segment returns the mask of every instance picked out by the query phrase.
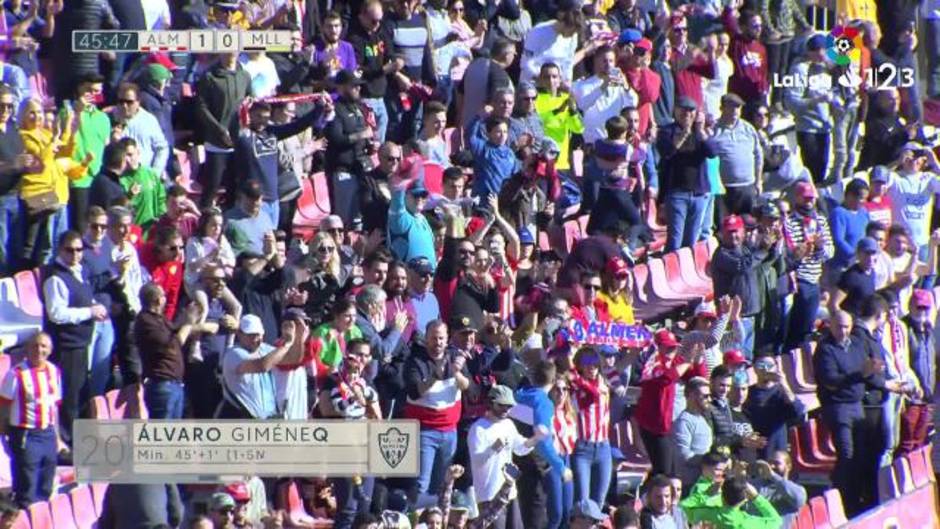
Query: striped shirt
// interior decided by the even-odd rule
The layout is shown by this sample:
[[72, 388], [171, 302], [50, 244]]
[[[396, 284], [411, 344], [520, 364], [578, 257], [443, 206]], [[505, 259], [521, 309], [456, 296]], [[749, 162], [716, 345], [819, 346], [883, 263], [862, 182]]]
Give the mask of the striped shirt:
[[579, 376], [574, 379], [573, 384], [576, 408], [578, 413], [578, 423], [579, 439], [586, 442], [599, 443], [609, 441], [610, 419], [610, 390], [606, 383], [599, 378], [593, 382]]
[[818, 283], [822, 273], [823, 263], [833, 257], [835, 250], [828, 221], [825, 216], [815, 211], [805, 215], [796, 210], [787, 217], [784, 227], [785, 236], [791, 255], [796, 245], [813, 240], [819, 240], [817, 252], [805, 256], [797, 263], [796, 274], [798, 280], [809, 283]]
[[367, 407], [360, 404], [354, 396], [357, 389], [367, 403], [378, 401], [378, 393], [368, 383], [365, 378], [361, 377], [352, 381], [348, 381], [343, 373], [339, 372], [330, 376], [324, 389], [329, 390], [329, 397], [335, 410], [345, 419], [361, 419], [366, 417]]
[[55, 424], [59, 405], [62, 399], [60, 371], [56, 366], [48, 362], [42, 368], [32, 368], [25, 359], [8, 371], [0, 385], [0, 401], [11, 404], [10, 425], [21, 428], [32, 429], [45, 429]]
[[556, 407], [553, 419], [554, 445], [556, 450], [559, 454], [564, 456], [573, 453], [578, 437], [578, 428], [576, 420], [571, 418], [564, 407]]

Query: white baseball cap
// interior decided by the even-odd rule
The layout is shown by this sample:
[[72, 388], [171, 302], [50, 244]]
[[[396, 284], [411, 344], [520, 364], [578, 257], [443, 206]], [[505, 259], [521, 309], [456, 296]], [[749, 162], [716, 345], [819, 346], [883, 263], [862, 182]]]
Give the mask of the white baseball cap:
[[243, 315], [240, 321], [239, 328], [240, 332], [247, 334], [264, 334], [263, 324], [258, 316], [251, 314]]

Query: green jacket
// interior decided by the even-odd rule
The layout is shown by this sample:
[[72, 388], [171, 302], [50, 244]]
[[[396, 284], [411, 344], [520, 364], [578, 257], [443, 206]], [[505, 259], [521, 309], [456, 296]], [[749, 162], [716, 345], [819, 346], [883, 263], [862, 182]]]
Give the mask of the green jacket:
[[80, 125], [75, 133], [75, 144], [72, 159], [78, 162], [82, 161], [89, 152], [93, 153], [94, 158], [85, 174], [81, 178], [71, 181], [71, 188], [88, 188], [92, 183], [94, 176], [98, 174], [102, 166], [104, 150], [110, 139], [111, 127], [110, 119], [107, 114], [95, 107], [89, 105], [82, 113]]
[[739, 506], [730, 507], [723, 504], [719, 495], [709, 495], [708, 490], [711, 486], [711, 482], [701, 479], [693, 486], [690, 496], [683, 500], [680, 504], [686, 514], [690, 525], [702, 522], [710, 523], [715, 529], [779, 529], [782, 519], [766, 498], [759, 496], [751, 502], [751, 506], [757, 514], [748, 514]]
[[[134, 223], [140, 226], [146, 231], [150, 225], [162, 216], [167, 210], [166, 201], [166, 190], [161, 178], [149, 167], [141, 165], [135, 170], [129, 170], [121, 176], [119, 181], [126, 194], [130, 197], [130, 204], [135, 212]], [[131, 195], [131, 189], [135, 184], [139, 185], [139, 192], [135, 195]]]

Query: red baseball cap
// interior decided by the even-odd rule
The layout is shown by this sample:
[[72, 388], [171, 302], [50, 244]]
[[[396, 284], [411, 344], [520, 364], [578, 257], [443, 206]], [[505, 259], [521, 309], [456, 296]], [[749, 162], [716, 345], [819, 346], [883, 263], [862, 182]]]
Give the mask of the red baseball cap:
[[656, 345], [660, 348], [671, 348], [678, 347], [680, 343], [672, 332], [667, 329], [661, 329], [655, 333], [654, 338]]
[[741, 230], [744, 230], [745, 226], [744, 220], [740, 216], [732, 214], [726, 217], [722, 220], [721, 227], [722, 232], [729, 232]]
[[605, 266], [605, 271], [609, 274], [613, 276], [623, 275], [629, 273], [629, 268], [626, 262], [621, 258], [616, 256], [608, 260]]
[[179, 66], [174, 62], [172, 60], [167, 53], [152, 53], [147, 57], [146, 62], [149, 64], [159, 64], [171, 71], [179, 69]]
[[748, 365], [749, 363], [747, 359], [740, 350], [732, 349], [725, 352], [723, 356], [724, 363], [729, 365], [734, 366], [742, 364]]
[[912, 292], [911, 302], [911, 306], [915, 308], [920, 308], [931, 309], [933, 302], [931, 292], [923, 289], [917, 289]]
[[223, 492], [228, 494], [237, 502], [247, 502], [251, 500], [251, 495], [246, 484], [243, 482], [238, 482], [227, 485]]
[[807, 199], [813, 199], [817, 198], [817, 193], [816, 189], [813, 184], [807, 181], [801, 181], [795, 184], [795, 195], [800, 198]]
[[650, 40], [646, 38], [642, 38], [634, 44], [634, 49], [642, 49], [648, 52], [652, 50], [653, 46]]

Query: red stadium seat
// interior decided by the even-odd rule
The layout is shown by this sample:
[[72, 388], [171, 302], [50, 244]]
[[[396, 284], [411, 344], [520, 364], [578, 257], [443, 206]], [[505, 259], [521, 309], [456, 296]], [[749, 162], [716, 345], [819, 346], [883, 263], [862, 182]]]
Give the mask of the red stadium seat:
[[50, 508], [51, 507], [49, 502], [38, 502], [29, 506], [28, 509], [29, 516], [32, 529], [59, 529], [53, 522], [52, 514]]
[[692, 248], [688, 247], [683, 247], [676, 251], [678, 257], [683, 279], [686, 283], [700, 285], [713, 291], [713, 283], [710, 277], [700, 275]]
[[808, 452], [801, 439], [800, 429], [792, 426], [789, 430], [789, 441], [794, 468], [797, 474], [819, 474], [831, 472], [832, 465], [827, 466], [819, 461], [812, 458], [812, 455]]
[[654, 233], [659, 234], [664, 234], [666, 231], [666, 227], [658, 222], [657, 215], [657, 204], [655, 199], [649, 199], [645, 201], [646, 220], [647, 224]]
[[710, 249], [707, 241], [701, 241], [692, 246], [697, 272], [701, 277], [711, 279], [710, 266], [711, 257], [712, 253]]
[[814, 529], [831, 529], [834, 527], [830, 521], [826, 502], [824, 498], [818, 496], [813, 498], [809, 501], [809, 505], [812, 515]]
[[43, 314], [43, 308], [40, 296], [40, 291], [39, 282], [37, 274], [30, 270], [25, 270], [15, 274], [14, 278], [17, 285], [17, 290], [20, 306], [23, 311], [30, 316], [41, 317]]
[[444, 169], [441, 165], [431, 162], [424, 163], [424, 184], [429, 193], [436, 194], [441, 194], [443, 187], [443, 175]]
[[670, 285], [675, 291], [684, 293], [692, 297], [697, 297], [710, 298], [713, 292], [711, 283], [706, 284], [696, 279], [691, 283], [687, 281], [685, 276], [682, 271], [682, 267], [677, 252], [672, 252], [663, 255], [662, 257], [667, 279]]
[[908, 459], [904, 457], [899, 457], [894, 460], [892, 465], [894, 469], [897, 482], [902, 494], [906, 494], [913, 491], [916, 488], [912, 477], [912, 473], [910, 463]]
[[10, 355], [0, 353], [0, 381], [6, 373], [10, 369], [12, 362]]
[[794, 526], [795, 529], [815, 529], [814, 526], [812, 515], [809, 505], [804, 505], [798, 513]]
[[95, 507], [91, 485], [84, 485], [75, 488], [69, 492], [73, 513], [78, 529], [92, 529], [96, 524], [98, 517]]
[[70, 465], [65, 466], [57, 466], [56, 471], [56, 479], [59, 486], [66, 486], [75, 483], [75, 467]]
[[11, 462], [9, 458], [7, 447], [8, 441], [3, 440], [0, 446], [0, 489], [8, 489], [12, 487]]
[[901, 490], [896, 477], [893, 466], [879, 468], [878, 475], [878, 480], [879, 502], [882, 503], [901, 496]]
[[909, 461], [911, 469], [911, 476], [914, 486], [918, 488], [925, 485], [929, 484], [930, 480], [929, 473], [929, 469], [924, 458], [922, 449], [919, 449], [912, 452], [906, 456]]
[[824, 494], [830, 523], [834, 528], [838, 528], [847, 524], [848, 520], [846, 516], [840, 491], [837, 489], [827, 489]]
[[682, 300], [688, 300], [696, 296], [693, 296], [681, 291], [677, 291], [677, 287], [669, 282], [664, 261], [661, 259], [651, 259], [647, 262], [650, 272], [650, 283], [653, 292], [658, 298], [669, 301]]
[[819, 427], [819, 423], [817, 419], [810, 419], [802, 427], [805, 431], [804, 437], [808, 443], [808, 449], [811, 450], [813, 457], [822, 462], [829, 461], [835, 461], [835, 455], [827, 455], [821, 448], [823, 435]]
[[31, 529], [31, 525], [28, 514], [24, 511], [20, 511], [17, 516], [12, 525], [12, 529]]
[[118, 420], [120, 419], [149, 418], [143, 400], [143, 387], [139, 384], [135, 384], [118, 390], [112, 390], [105, 395], [108, 402], [109, 414], [110, 419]]
[[833, 459], [837, 456], [832, 433], [826, 425], [825, 421], [817, 420], [816, 423], [819, 436], [819, 448], [822, 454]]
[[52, 519], [55, 529], [77, 529], [77, 527], [72, 510], [70, 496], [66, 494], [59, 494], [53, 496], [49, 501]]
[[645, 264], [635, 265], [632, 269], [633, 275], [633, 283], [636, 300], [642, 302], [646, 302], [648, 298], [647, 298], [645, 290], [649, 277], [649, 272], [648, 268]]

